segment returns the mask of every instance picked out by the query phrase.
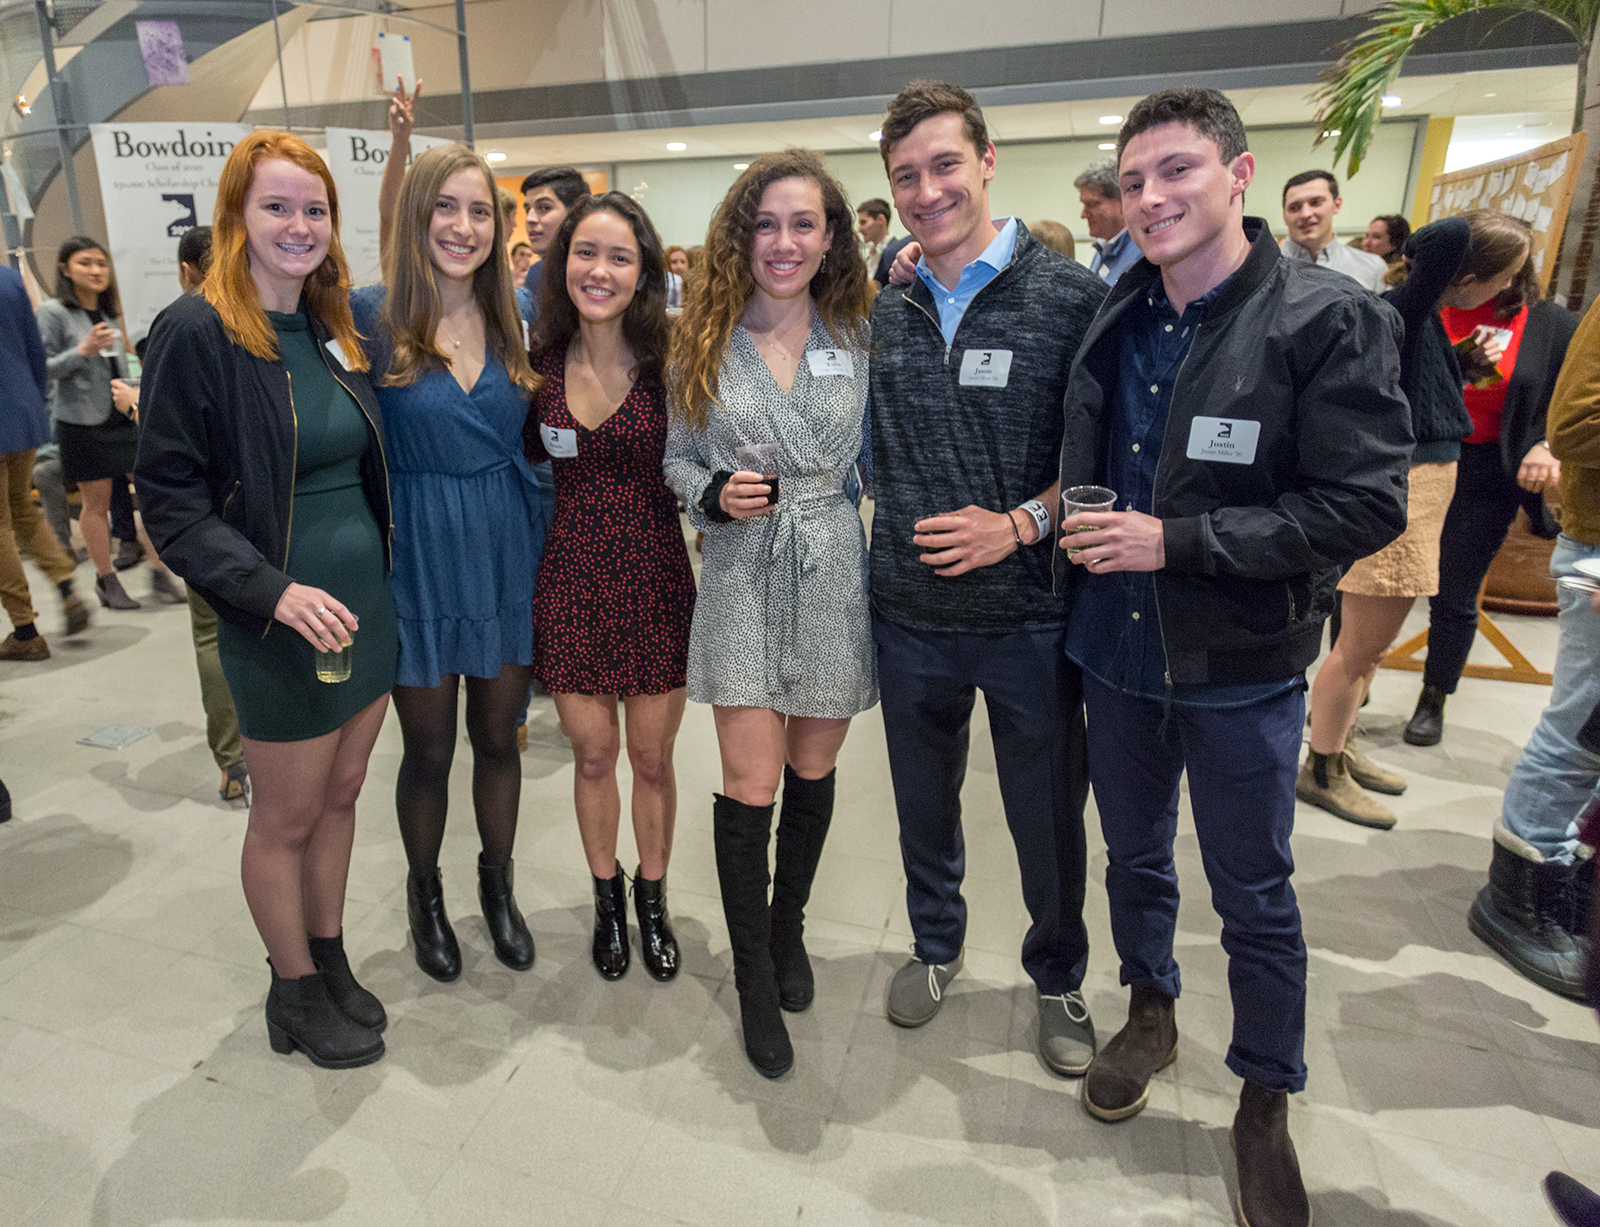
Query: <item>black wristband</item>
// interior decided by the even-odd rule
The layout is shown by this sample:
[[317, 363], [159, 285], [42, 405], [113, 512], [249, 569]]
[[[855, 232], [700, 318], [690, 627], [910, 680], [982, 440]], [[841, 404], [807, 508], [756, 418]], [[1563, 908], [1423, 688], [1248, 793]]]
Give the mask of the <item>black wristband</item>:
[[699, 506], [708, 521], [712, 523], [731, 523], [735, 518], [724, 510], [720, 503], [721, 492], [733, 474], [728, 471], [719, 471], [713, 474], [711, 481], [700, 497]]

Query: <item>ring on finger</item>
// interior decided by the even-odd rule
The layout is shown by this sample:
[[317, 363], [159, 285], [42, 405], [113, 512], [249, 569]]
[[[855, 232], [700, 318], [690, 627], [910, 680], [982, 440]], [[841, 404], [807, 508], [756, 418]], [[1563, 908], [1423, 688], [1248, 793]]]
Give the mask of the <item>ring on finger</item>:
[[320, 616], [325, 616], [328, 614], [328, 610], [324, 607], [318, 606], [315, 612]]

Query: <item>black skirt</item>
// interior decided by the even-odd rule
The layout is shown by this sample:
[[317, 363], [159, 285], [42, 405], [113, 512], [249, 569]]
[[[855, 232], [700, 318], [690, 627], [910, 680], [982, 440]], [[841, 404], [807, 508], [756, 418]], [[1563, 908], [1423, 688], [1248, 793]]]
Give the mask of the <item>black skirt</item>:
[[138, 425], [120, 412], [114, 410], [104, 423], [89, 426], [57, 421], [56, 428], [64, 480], [73, 483], [121, 477], [131, 473], [135, 463], [138, 440]]

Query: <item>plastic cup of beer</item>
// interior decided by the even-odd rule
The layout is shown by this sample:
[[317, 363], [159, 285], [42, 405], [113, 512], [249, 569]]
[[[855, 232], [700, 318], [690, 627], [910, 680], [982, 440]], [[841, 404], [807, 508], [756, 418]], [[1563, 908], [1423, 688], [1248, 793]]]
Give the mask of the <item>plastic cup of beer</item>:
[[[1070, 516], [1085, 512], [1109, 512], [1114, 510], [1117, 497], [1115, 492], [1106, 487], [1090, 485], [1068, 488], [1061, 496], [1063, 521]], [[1095, 531], [1092, 527], [1084, 526], [1069, 531], [1069, 535]], [[1069, 559], [1082, 551], [1069, 547], [1067, 551]]]
[[317, 650], [315, 668], [317, 680], [326, 683], [340, 683], [348, 680], [351, 675], [351, 656], [353, 645], [353, 641], [332, 652]]
[[757, 473], [767, 480], [770, 488], [766, 503], [771, 506], [777, 502], [779, 495], [779, 483], [778, 464], [781, 447], [776, 441], [740, 445], [735, 448], [735, 460], [743, 470]]

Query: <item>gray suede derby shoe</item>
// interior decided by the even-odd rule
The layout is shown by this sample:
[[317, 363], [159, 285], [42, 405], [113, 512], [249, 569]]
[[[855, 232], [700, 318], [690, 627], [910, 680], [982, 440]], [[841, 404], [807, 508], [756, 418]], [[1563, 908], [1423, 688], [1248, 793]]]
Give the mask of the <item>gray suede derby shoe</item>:
[[910, 1028], [922, 1026], [934, 1017], [942, 1005], [944, 990], [962, 967], [962, 958], [959, 953], [950, 964], [926, 964], [914, 956], [897, 971], [888, 988], [886, 1010], [889, 1020], [899, 1026]]
[[1087, 1071], [1097, 1051], [1095, 1031], [1088, 1008], [1080, 991], [1073, 991], [1065, 994], [1051, 995], [1038, 993], [1038, 1038], [1040, 1055], [1050, 1069], [1066, 1077], [1082, 1077]]

